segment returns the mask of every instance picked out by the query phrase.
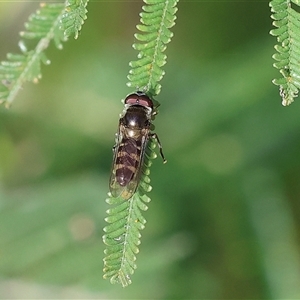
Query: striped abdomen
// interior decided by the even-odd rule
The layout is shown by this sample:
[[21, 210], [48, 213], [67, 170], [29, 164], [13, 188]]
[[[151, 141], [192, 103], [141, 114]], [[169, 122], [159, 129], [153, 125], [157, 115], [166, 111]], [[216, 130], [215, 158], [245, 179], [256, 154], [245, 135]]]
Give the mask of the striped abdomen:
[[123, 139], [119, 145], [116, 159], [116, 181], [122, 186], [126, 186], [129, 182], [133, 180], [138, 169], [140, 164], [141, 156], [140, 158], [141, 150], [141, 141], [139, 140], [137, 141], [133, 139]]

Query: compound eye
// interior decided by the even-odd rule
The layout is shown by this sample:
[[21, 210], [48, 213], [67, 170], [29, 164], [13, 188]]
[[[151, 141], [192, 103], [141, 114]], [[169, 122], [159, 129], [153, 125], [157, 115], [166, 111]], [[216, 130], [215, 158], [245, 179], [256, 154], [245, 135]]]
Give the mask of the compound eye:
[[138, 104], [138, 97], [140, 97], [136, 94], [131, 94], [126, 97], [124, 102], [125, 104], [134, 105]]
[[124, 102], [126, 103], [124, 104], [135, 105], [141, 105], [141, 106], [153, 108], [153, 103], [151, 99], [145, 94], [141, 94], [136, 93], [132, 94], [131, 94], [126, 97]]
[[146, 95], [143, 95], [139, 97], [138, 100], [138, 104], [144, 106], [144, 107], [148, 107], [153, 108], [153, 103], [151, 99]]

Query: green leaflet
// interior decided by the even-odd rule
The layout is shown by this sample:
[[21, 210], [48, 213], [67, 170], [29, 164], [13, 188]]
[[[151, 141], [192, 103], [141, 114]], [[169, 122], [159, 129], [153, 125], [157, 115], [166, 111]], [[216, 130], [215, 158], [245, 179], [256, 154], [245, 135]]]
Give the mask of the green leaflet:
[[[78, 37], [78, 33], [86, 17], [86, 7], [88, 0], [70, 0], [65, 3], [41, 3], [40, 7], [36, 12], [31, 15], [25, 25], [25, 30], [19, 33], [22, 39], [19, 44], [22, 54], [7, 54], [7, 60], [0, 63], [0, 103], [4, 103], [8, 108], [26, 81], [30, 81], [37, 82], [42, 77], [41, 72], [41, 63], [48, 64], [50, 63], [45, 54], [45, 51], [52, 40], [58, 49], [62, 49], [62, 42], [66, 41], [68, 36], [73, 33]], [[28, 49], [27, 45], [29, 40], [34, 41], [29, 44], [35, 44], [34, 49]]]
[[88, 3], [89, 0], [68, 0], [66, 4], [66, 7], [65, 12], [62, 16], [61, 23], [62, 23], [61, 27], [64, 32], [65, 36], [69, 37], [70, 35], [74, 33], [75, 40], [76, 38], [77, 40], [80, 31], [84, 22], [87, 18], [87, 11], [86, 7]]
[[276, 36], [279, 44], [275, 46], [276, 53], [272, 56], [276, 62], [273, 64], [275, 68], [279, 69], [282, 76], [281, 78], [272, 80], [274, 84], [279, 86], [282, 103], [285, 106], [291, 104], [297, 96], [300, 88], [300, 69], [299, 65], [300, 57], [300, 15], [293, 7], [293, 5], [299, 5], [299, 1], [295, 0], [294, 1], [286, 0], [272, 0], [270, 3], [272, 13], [273, 25], [277, 28], [270, 31], [270, 34]]
[[[151, 160], [157, 156], [153, 150], [156, 145], [155, 141], [151, 137], [146, 150], [142, 174], [137, 191], [129, 200], [124, 200], [120, 198], [109, 197], [106, 202], [115, 206], [107, 211], [108, 215], [106, 220], [109, 224], [104, 228], [105, 234], [102, 239], [106, 245], [104, 263], [104, 279], [110, 279], [110, 283], [120, 283], [123, 287], [128, 286], [131, 282], [131, 276], [137, 267], [136, 262], [136, 255], [139, 251], [138, 247], [141, 236], [140, 231], [145, 228], [146, 220], [143, 216], [142, 211], [147, 211], [150, 198], [144, 194], [151, 191], [150, 180], [149, 176], [150, 172]], [[147, 5], [143, 6], [143, 11], [140, 15], [141, 24], [137, 25], [137, 29], [141, 32], [134, 35], [138, 42], [132, 46], [139, 51], [137, 60], [129, 63], [131, 68], [128, 76], [129, 82], [127, 85], [137, 90], [143, 91], [151, 96], [155, 96], [160, 92], [161, 86], [158, 82], [162, 79], [164, 72], [162, 69], [166, 62], [166, 56], [164, 52], [173, 35], [170, 29], [175, 23], [178, 0], [143, 0]]]
[[138, 60], [129, 63], [131, 68], [128, 77], [129, 81], [127, 85], [136, 89], [145, 91], [146, 92], [153, 96], [159, 94], [161, 86], [158, 82], [163, 78], [164, 72], [161, 68], [165, 65], [167, 56], [163, 53], [166, 49], [166, 44], [169, 43], [173, 35], [169, 28], [174, 27], [176, 16], [178, 0], [146, 0], [144, 1], [147, 5], [143, 6], [143, 11], [140, 15], [141, 19], [140, 20], [141, 24], [137, 25], [137, 29], [142, 33], [135, 34], [135, 38], [139, 41], [132, 46], [139, 52], [138, 55]]
[[[141, 211], [145, 211], [149, 208], [146, 203], [150, 203], [150, 198], [144, 194], [149, 190], [149, 185], [150, 179], [145, 173], [149, 174], [150, 159], [154, 159], [157, 155], [153, 151], [156, 145], [154, 140], [150, 139], [147, 149], [148, 155], [145, 155], [145, 162], [143, 168], [143, 173], [137, 192], [128, 200], [124, 200], [120, 198], [108, 198], [107, 202], [114, 206], [107, 210], [108, 217], [104, 220], [109, 223], [104, 229], [104, 233], [103, 240], [106, 245], [104, 263], [104, 279], [110, 279], [110, 283], [119, 283], [124, 287], [131, 283], [131, 276], [137, 267], [136, 262], [136, 253], [138, 255], [141, 236], [140, 231], [145, 228], [146, 220], [143, 216]], [[144, 185], [146, 185], [146, 190], [144, 189]]]
[[[44, 53], [45, 49], [47, 49], [52, 38], [58, 48], [63, 48], [61, 43], [64, 39], [62, 32], [59, 30], [60, 22], [60, 17], [64, 9], [64, 5], [60, 3], [56, 4], [51, 4], [42, 4], [39, 10], [30, 16], [28, 22], [25, 23], [25, 31], [21, 32], [20, 35], [23, 39], [19, 44], [22, 54], [7, 54], [7, 61], [2, 61], [0, 65], [0, 102], [5, 103], [7, 107], [12, 103], [18, 92], [26, 81], [38, 82], [41, 77], [41, 62], [48, 64], [51, 62], [46, 57]], [[28, 50], [25, 40], [34, 40], [38, 42], [33, 50]]]

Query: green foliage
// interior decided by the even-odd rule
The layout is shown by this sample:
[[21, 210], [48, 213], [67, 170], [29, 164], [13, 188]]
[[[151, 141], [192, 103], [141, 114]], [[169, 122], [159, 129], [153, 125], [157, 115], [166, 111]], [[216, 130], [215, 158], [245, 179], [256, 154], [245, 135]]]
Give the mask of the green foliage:
[[131, 276], [137, 267], [136, 262], [136, 255], [139, 251], [140, 240], [141, 236], [140, 231], [145, 228], [146, 219], [142, 215], [141, 211], [145, 211], [149, 208], [146, 203], [150, 203], [150, 198], [145, 193], [151, 190], [149, 174], [150, 174], [151, 159], [156, 158], [156, 154], [152, 151], [155, 147], [155, 142], [150, 139], [146, 152], [142, 175], [137, 191], [129, 200], [125, 200], [120, 197], [115, 199], [111, 197], [106, 200], [108, 204], [115, 206], [107, 211], [108, 216], [105, 220], [110, 224], [104, 228], [105, 234], [103, 237], [103, 241], [107, 246], [104, 252], [106, 256], [104, 259], [104, 279], [110, 279], [110, 283], [120, 283], [124, 288], [131, 283]]
[[62, 42], [66, 40], [71, 33], [75, 33], [75, 38], [78, 38], [78, 33], [86, 17], [86, 6], [88, 1], [70, 1], [65, 4], [61, 3], [42, 3], [37, 11], [30, 16], [28, 22], [25, 23], [25, 31], [20, 33], [22, 40], [18, 43], [22, 54], [7, 54], [7, 61], [2, 61], [0, 65], [0, 102], [5, 104], [8, 108], [21, 88], [23, 84], [27, 81], [37, 82], [42, 77], [41, 72], [41, 62], [48, 65], [50, 62], [46, 57], [44, 51], [48, 48], [52, 39], [58, 49], [62, 49]]
[[[300, 88], [300, 68], [299, 64], [300, 56], [300, 14], [292, 6], [291, 1], [283, 0], [272, 0], [270, 3], [272, 13], [273, 25], [278, 28], [271, 30], [270, 33], [277, 37], [278, 44], [275, 47], [277, 53], [272, 56], [276, 61], [273, 66], [280, 70], [282, 77], [278, 79], [273, 80], [274, 84], [279, 86], [282, 99], [282, 104], [285, 106], [291, 104], [297, 96]], [[299, 5], [299, 1], [294, 0], [293, 3]]]
[[84, 22], [87, 18], [87, 11], [86, 7], [88, 3], [89, 0], [68, 0], [67, 2], [66, 11], [62, 16], [62, 28], [64, 31], [65, 36], [69, 36], [74, 33], [75, 37], [75, 39], [77, 39], [80, 31]]
[[[43, 52], [47, 49], [52, 38], [59, 49], [63, 47], [60, 42], [64, 40], [63, 33], [59, 28], [61, 15], [64, 10], [64, 4], [49, 4], [41, 4], [40, 9], [30, 16], [28, 21], [25, 25], [26, 30], [20, 33], [22, 40], [18, 43], [23, 54], [7, 54], [7, 61], [1, 62], [0, 69], [0, 77], [2, 85], [0, 85], [0, 101], [5, 103], [8, 107], [12, 102], [16, 95], [26, 81], [38, 82], [41, 77], [41, 62], [48, 64], [50, 63]], [[33, 40], [38, 42], [33, 50], [28, 50], [25, 41]]]
[[[183, 3], [184, 11], [180, 12], [180, 33], [189, 32], [191, 26], [210, 30], [197, 30], [197, 34], [182, 34], [176, 48], [171, 42], [173, 61], [162, 81], [164, 92], [162, 125], [157, 127], [170, 163], [164, 167], [157, 158], [151, 171], [154, 192], [147, 212], [141, 211], [148, 222], [142, 236], [139, 254], [136, 261], [138, 268], [128, 289], [110, 284], [109, 280], [103, 280], [102, 261], [104, 246], [101, 236], [106, 210], [113, 207], [105, 202], [113, 136], [110, 127], [115, 125], [112, 115], [116, 108], [115, 97], [124, 93], [123, 62], [127, 40], [119, 28], [102, 35], [95, 29], [100, 23], [107, 28], [113, 20], [123, 15], [128, 17], [127, 9], [137, 10], [138, 2], [95, 1], [91, 4], [98, 18], [88, 18], [89, 24], [82, 33], [88, 36], [85, 47], [89, 49], [88, 55], [82, 52], [82, 47], [74, 47], [73, 51], [63, 59], [65, 65], [55, 64], [47, 69], [49, 80], [44, 80], [45, 88], [28, 89], [28, 98], [37, 99], [22, 103], [22, 107], [8, 111], [0, 107], [0, 289], [1, 299], [204, 299], [300, 299], [299, 250], [300, 217], [299, 204], [300, 186], [299, 135], [300, 125], [298, 109], [283, 109], [278, 105], [270, 105], [278, 88], [267, 83], [276, 71], [268, 66], [270, 55], [270, 43], [262, 34], [269, 30], [264, 1], [247, 1], [247, 17], [244, 3], [195, 1]], [[18, 3], [0, 4], [1, 36], [11, 36], [18, 25], [19, 18], [8, 13], [6, 9], [22, 7], [23, 1]], [[255, 14], [255, 22], [251, 23], [252, 34], [248, 36], [244, 18], [252, 19]], [[79, 73], [75, 57], [87, 58]], [[64, 79], [62, 85], [58, 85], [57, 73]], [[94, 41], [98, 38], [103, 48], [99, 50]], [[128, 33], [128, 23], [121, 20]], [[230, 18], [233, 14], [245, 17]], [[233, 30], [233, 35], [224, 34]]]
[[130, 67], [132, 68], [129, 72], [128, 79], [130, 80], [128, 86], [147, 92], [152, 95], [158, 95], [162, 86], [158, 82], [161, 80], [164, 74], [162, 67], [166, 62], [166, 56], [164, 52], [166, 49], [166, 44], [169, 43], [173, 35], [173, 33], [169, 29], [174, 26], [176, 17], [177, 7], [178, 0], [145, 0], [146, 6], [143, 6], [143, 12], [140, 14], [141, 18], [140, 20], [141, 24], [137, 25], [137, 29], [142, 32], [135, 34], [135, 38], [139, 41], [133, 45], [134, 49], [138, 50], [138, 60], [130, 62]]
[[[104, 266], [104, 278], [109, 279], [111, 283], [120, 283], [124, 287], [131, 283], [131, 276], [136, 268], [136, 255], [139, 251], [138, 246], [140, 243], [140, 230], [144, 229], [146, 221], [140, 212], [148, 209], [147, 204], [151, 199], [143, 193], [151, 191], [149, 175], [150, 173], [151, 158], [155, 158], [156, 154], [153, 150], [155, 146], [155, 142], [150, 138], [145, 155], [143, 170], [143, 174], [136, 192], [129, 200], [125, 200], [120, 197], [115, 199], [109, 194], [108, 203], [115, 205], [114, 208], [107, 210], [109, 216], [105, 219], [110, 224], [103, 229], [106, 233], [103, 237], [104, 242], [107, 246], [105, 251]], [[164, 52], [166, 48], [166, 44], [169, 43], [173, 34], [170, 29], [175, 23], [178, 0], [143, 0], [147, 5], [142, 7], [144, 11], [140, 14], [142, 23], [136, 27], [143, 33], [135, 34], [136, 39], [142, 43], [136, 43], [132, 46], [139, 52], [137, 61], [130, 62], [131, 69], [128, 76], [129, 81], [128, 85], [137, 89], [145, 91], [152, 96], [157, 95], [160, 91], [161, 87], [158, 82], [162, 79], [164, 72], [161, 68], [166, 62], [166, 56]]]

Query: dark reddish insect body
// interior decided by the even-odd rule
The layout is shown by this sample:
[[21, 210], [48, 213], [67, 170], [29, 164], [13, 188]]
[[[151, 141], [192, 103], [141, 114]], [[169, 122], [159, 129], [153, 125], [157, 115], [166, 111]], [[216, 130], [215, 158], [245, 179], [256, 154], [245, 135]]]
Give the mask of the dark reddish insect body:
[[128, 95], [124, 100], [125, 107], [124, 111], [119, 121], [119, 128], [116, 139], [116, 144], [114, 147], [114, 157], [110, 182], [110, 191], [113, 197], [117, 197], [121, 196], [124, 199], [129, 199], [135, 192], [139, 183], [142, 169], [145, 152], [149, 139], [150, 138], [154, 138], [157, 140], [163, 160], [165, 161], [160, 143], [156, 134], [150, 132], [151, 120], [153, 113], [153, 102], [144, 92], [138, 92]]

